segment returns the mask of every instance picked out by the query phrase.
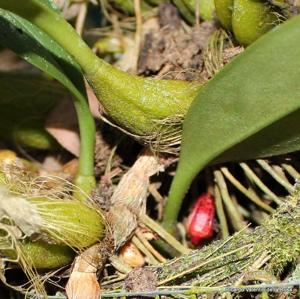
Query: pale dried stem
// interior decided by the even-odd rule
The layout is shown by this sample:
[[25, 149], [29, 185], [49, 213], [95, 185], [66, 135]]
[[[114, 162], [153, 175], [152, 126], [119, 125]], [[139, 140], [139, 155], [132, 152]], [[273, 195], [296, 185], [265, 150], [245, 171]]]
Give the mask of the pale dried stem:
[[279, 175], [278, 174], [278, 173], [274, 171], [270, 165], [264, 160], [259, 159], [258, 161], [257, 159], [257, 163], [267, 172], [281, 185], [290, 193], [292, 193], [294, 188], [293, 187], [288, 181]]
[[281, 166], [277, 165], [272, 165], [273, 170], [283, 179], [287, 182], [289, 183], [289, 182], [288, 178], [287, 178], [283, 168]]
[[133, 236], [132, 239], [133, 244], [142, 252], [144, 253], [144, 254], [148, 259], [149, 264], [152, 265], [158, 265], [159, 263], [159, 262], [155, 257], [141, 241], [137, 236]]
[[165, 201], [163, 197], [158, 191], [155, 185], [156, 184], [150, 184], [149, 189], [150, 194], [151, 194], [157, 203], [157, 208], [158, 214], [157, 219], [158, 221], [162, 220], [163, 215], [163, 211], [164, 203]]
[[263, 202], [255, 193], [248, 190], [232, 175], [226, 167], [222, 167], [221, 170], [225, 177], [241, 192], [253, 202], [260, 207], [265, 210], [271, 213], [275, 210], [268, 205]]
[[114, 268], [121, 273], [128, 274], [132, 269], [132, 267], [127, 264], [126, 264], [116, 255], [114, 255], [109, 258], [109, 259]]
[[155, 249], [145, 237], [141, 230], [139, 229], [136, 230], [136, 235], [137, 237], [144, 245], [155, 258], [160, 262], [166, 262], [166, 259]]
[[253, 182], [272, 200], [278, 204], [281, 204], [281, 200], [264, 184], [249, 166], [245, 163], [241, 163], [239, 164], [244, 171], [245, 175], [249, 178], [249, 180]]
[[79, 12], [77, 16], [75, 26], [76, 32], [80, 35], [82, 35], [85, 21], [87, 15], [87, 11], [88, 3], [89, 2], [85, 1], [84, 2], [80, 4], [80, 7]]
[[300, 173], [292, 166], [288, 164], [283, 163], [282, 165], [281, 163], [281, 167], [285, 169], [290, 176], [296, 180], [298, 180], [300, 177]]
[[240, 230], [244, 228], [246, 224], [242, 218], [236, 206], [233, 202], [229, 194], [226, 183], [221, 171], [217, 169], [214, 173], [215, 179], [218, 186], [220, 190], [221, 196], [227, 211], [230, 217], [233, 226], [236, 230]]
[[187, 254], [189, 252], [191, 250], [184, 246], [176, 239], [169, 233], [165, 230], [164, 230], [162, 226], [161, 226], [148, 216], [145, 214], [144, 214], [140, 216], [140, 221], [155, 232], [164, 240], [175, 249], [179, 252], [183, 254]]
[[214, 194], [216, 206], [216, 210], [218, 218], [220, 223], [220, 227], [221, 231], [222, 239], [227, 239], [225, 238], [229, 237], [229, 231], [226, 217], [224, 209], [220, 192], [219, 188], [216, 184], [214, 188]]

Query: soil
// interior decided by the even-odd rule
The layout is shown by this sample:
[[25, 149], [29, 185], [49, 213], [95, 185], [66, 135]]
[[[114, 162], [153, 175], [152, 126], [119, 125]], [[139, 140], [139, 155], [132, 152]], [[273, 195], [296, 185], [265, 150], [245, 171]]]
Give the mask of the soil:
[[216, 25], [214, 21], [203, 22], [197, 27], [186, 29], [183, 25], [177, 9], [171, 4], [163, 4], [159, 6], [158, 17], [158, 30], [154, 29], [148, 29], [145, 23], [144, 28], [145, 33], [140, 53], [138, 65], [138, 75], [154, 75], [164, 79], [195, 80], [200, 80], [204, 62], [204, 51], [211, 35], [216, 28]]
[[156, 289], [157, 285], [157, 276], [154, 272], [147, 268], [137, 268], [130, 272], [126, 278], [125, 283], [125, 287], [126, 291], [138, 292], [139, 291], [153, 291]]

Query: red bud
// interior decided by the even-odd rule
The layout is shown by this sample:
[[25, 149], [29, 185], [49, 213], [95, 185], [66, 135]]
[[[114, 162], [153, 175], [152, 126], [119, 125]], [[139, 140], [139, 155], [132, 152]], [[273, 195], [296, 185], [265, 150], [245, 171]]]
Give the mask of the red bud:
[[187, 221], [187, 232], [190, 238], [193, 245], [197, 245], [204, 239], [212, 237], [213, 233], [213, 223], [215, 215], [215, 208], [214, 199], [209, 193], [205, 193], [198, 197], [198, 198]]

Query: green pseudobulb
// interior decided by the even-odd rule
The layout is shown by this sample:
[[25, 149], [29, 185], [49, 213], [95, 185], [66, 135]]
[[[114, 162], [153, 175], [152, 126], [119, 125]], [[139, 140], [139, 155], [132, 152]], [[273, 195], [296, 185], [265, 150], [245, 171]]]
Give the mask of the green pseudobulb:
[[[3, 180], [0, 188], [0, 215], [4, 213], [5, 217], [10, 222], [0, 221], [0, 256], [7, 257], [14, 259], [22, 253], [30, 262], [36, 268], [57, 268], [62, 266], [71, 262], [74, 256], [74, 251], [81, 251], [102, 240], [106, 232], [106, 227], [104, 218], [101, 213], [96, 207], [72, 198], [66, 199], [57, 199], [49, 197], [26, 197], [7, 191]], [[24, 233], [24, 237], [16, 240], [11, 232], [17, 230]], [[14, 202], [10, 209], [9, 205], [10, 202]], [[13, 210], [19, 210], [18, 215]], [[16, 184], [14, 189], [19, 190]]]
[[248, 46], [261, 36], [279, 23], [277, 8], [264, 1], [256, 0], [215, 0], [216, 11], [218, 19], [224, 28], [233, 32], [236, 39], [242, 46]]
[[232, 28], [232, 18], [233, 4], [233, 0], [215, 0], [215, 6], [218, 19], [223, 27], [228, 30], [231, 30]]
[[236, 39], [241, 44], [246, 46], [252, 43], [261, 36], [272, 28], [278, 23], [278, 19], [274, 12], [269, 5], [263, 2], [255, 0], [234, 0], [233, 12], [232, 17], [232, 29]]
[[189, 83], [184, 81], [170, 80], [158, 80], [150, 78], [143, 78], [126, 74], [99, 60], [98, 72], [92, 75], [87, 74], [86, 77], [98, 98], [103, 105], [110, 118], [119, 125], [131, 133], [142, 136], [152, 135], [157, 129], [159, 121], [170, 117], [185, 114], [200, 87], [199, 83]]

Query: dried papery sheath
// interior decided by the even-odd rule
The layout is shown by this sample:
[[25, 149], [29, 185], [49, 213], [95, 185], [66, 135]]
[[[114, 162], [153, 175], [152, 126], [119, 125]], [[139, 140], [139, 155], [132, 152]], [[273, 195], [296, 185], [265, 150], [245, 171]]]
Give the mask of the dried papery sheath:
[[153, 154], [149, 152], [144, 152], [137, 160], [131, 168], [122, 178], [114, 192], [111, 198], [112, 207], [108, 213], [108, 217], [111, 224], [115, 246], [116, 250], [127, 241], [137, 227], [138, 218], [146, 212], [146, 201], [148, 189], [150, 183], [149, 178], [156, 173], [163, 170], [164, 168], [157, 157]]
[[34, 205], [33, 205], [23, 197], [9, 193], [9, 191], [6, 187], [0, 186], [0, 219], [4, 219], [7, 218], [14, 223], [15, 226], [20, 230], [28, 237], [30, 237], [41, 232], [41, 228], [43, 221], [41, 217], [38, 213]]

